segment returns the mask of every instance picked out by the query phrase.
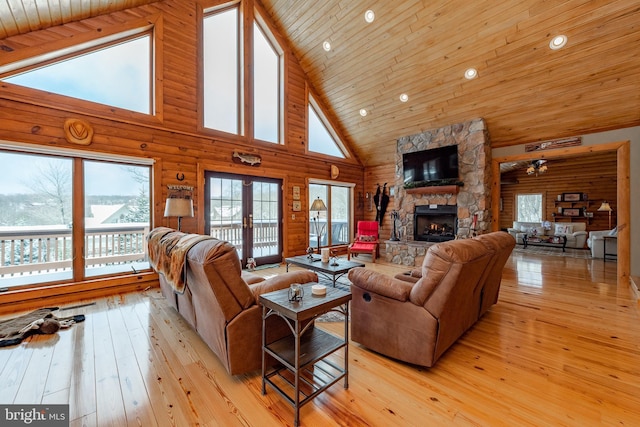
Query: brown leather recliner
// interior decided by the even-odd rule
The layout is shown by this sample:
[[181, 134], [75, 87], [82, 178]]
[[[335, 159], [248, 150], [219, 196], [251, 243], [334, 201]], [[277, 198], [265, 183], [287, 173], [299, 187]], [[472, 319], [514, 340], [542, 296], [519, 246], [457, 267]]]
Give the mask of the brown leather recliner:
[[[354, 268], [349, 273], [353, 297], [351, 304], [351, 336], [352, 340], [382, 354], [410, 363], [431, 367], [454, 342], [478, 320], [481, 314], [483, 297], [487, 303], [498, 297], [493, 285], [499, 286], [504, 254], [511, 251], [515, 243], [502, 238], [502, 233], [498, 236], [486, 237], [482, 239], [464, 239], [435, 244], [429, 248], [422, 265], [422, 276], [415, 283], [390, 277], [364, 268]], [[491, 290], [485, 290], [484, 285], [491, 283]]]
[[[175, 293], [172, 286], [160, 272], [160, 283], [163, 294], [185, 319], [197, 332], [220, 360], [230, 374], [237, 375], [256, 370], [261, 368], [262, 325], [262, 307], [258, 303], [258, 296], [264, 293], [287, 288], [293, 283], [317, 282], [317, 275], [309, 271], [297, 271], [281, 274], [265, 280], [242, 272], [240, 261], [234, 246], [227, 242], [214, 239], [208, 239], [196, 243], [186, 254], [187, 271], [185, 292], [181, 294]], [[292, 332], [279, 316], [270, 316], [267, 320], [267, 342], [272, 342]]]

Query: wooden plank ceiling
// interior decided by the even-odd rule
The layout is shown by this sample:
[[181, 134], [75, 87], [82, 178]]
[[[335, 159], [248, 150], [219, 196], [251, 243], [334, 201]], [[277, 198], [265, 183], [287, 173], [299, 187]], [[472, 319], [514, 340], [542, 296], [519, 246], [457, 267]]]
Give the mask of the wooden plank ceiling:
[[[624, 127], [640, 125], [640, 7], [637, 0], [598, 1], [581, 0], [565, 1], [529, 0], [508, 1], [394, 0], [347, 1], [341, 0], [261, 0], [281, 33], [286, 36], [319, 96], [364, 164], [371, 166], [385, 164], [394, 156], [397, 138], [479, 117], [486, 119], [493, 148]], [[0, 0], [0, 38], [98, 14], [152, 2], [148, 0], [47, 0]], [[568, 45], [556, 52], [549, 49], [549, 40], [558, 33], [568, 36]], [[468, 81], [462, 76], [468, 67], [476, 67], [479, 77]], [[365, 23], [364, 14], [369, 8], [377, 15], [373, 23]], [[401, 92], [409, 95], [409, 101], [403, 104], [399, 99]], [[325, 41], [331, 42], [331, 51], [322, 50]], [[369, 112], [365, 118], [358, 113], [363, 108]]]

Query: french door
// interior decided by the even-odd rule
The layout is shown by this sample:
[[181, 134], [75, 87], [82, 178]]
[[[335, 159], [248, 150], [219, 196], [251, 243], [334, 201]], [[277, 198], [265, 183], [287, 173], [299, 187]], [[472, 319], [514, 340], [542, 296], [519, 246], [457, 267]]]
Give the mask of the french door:
[[246, 267], [248, 258], [254, 258], [256, 265], [279, 263], [282, 259], [282, 219], [281, 196], [282, 181], [278, 179], [212, 172], [207, 172], [205, 176], [205, 218], [209, 218], [205, 225], [205, 233], [218, 239], [228, 241], [236, 247], [242, 266]]

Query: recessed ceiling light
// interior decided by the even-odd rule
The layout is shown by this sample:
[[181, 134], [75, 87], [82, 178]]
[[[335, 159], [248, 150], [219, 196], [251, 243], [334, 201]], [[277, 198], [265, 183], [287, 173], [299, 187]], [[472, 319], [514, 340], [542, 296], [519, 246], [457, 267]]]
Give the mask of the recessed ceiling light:
[[331, 50], [331, 43], [328, 41], [324, 41], [322, 47], [323, 45], [323, 49], [328, 52], [329, 51]]
[[557, 35], [550, 40], [549, 47], [553, 50], [557, 50], [565, 46], [568, 40], [567, 36], [563, 35]]
[[368, 23], [372, 23], [375, 19], [375, 14], [373, 10], [367, 10], [364, 15], [365, 21]]
[[399, 97], [400, 101], [403, 102], [407, 102], [409, 98], [409, 97], [406, 93], [402, 93]]
[[363, 117], [367, 116], [368, 112], [366, 109], [363, 108], [359, 110], [360, 115]]
[[470, 80], [476, 78], [478, 75], [478, 73], [476, 69], [474, 68], [469, 68], [465, 71], [464, 76], [465, 78]]

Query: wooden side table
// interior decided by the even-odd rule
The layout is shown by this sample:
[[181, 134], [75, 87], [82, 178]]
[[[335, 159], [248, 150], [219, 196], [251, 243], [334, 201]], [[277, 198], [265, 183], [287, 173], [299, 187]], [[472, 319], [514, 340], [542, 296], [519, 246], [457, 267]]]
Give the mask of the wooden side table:
[[[304, 296], [299, 302], [289, 302], [289, 290], [285, 289], [261, 295], [259, 300], [263, 307], [262, 350], [262, 395], [266, 394], [267, 383], [294, 407], [294, 425], [299, 426], [299, 408], [344, 377], [344, 388], [348, 389], [348, 332], [349, 302], [352, 296], [350, 292], [335, 288], [328, 287], [324, 296], [313, 296], [311, 286], [317, 283], [303, 284]], [[344, 339], [313, 327], [313, 321], [316, 317], [330, 311], [341, 313], [344, 317]], [[273, 315], [281, 316], [290, 328], [293, 334], [272, 343], [266, 343], [266, 319]], [[344, 347], [344, 367], [325, 359], [327, 356]], [[266, 355], [270, 355], [283, 365], [267, 371], [266, 362]]]

